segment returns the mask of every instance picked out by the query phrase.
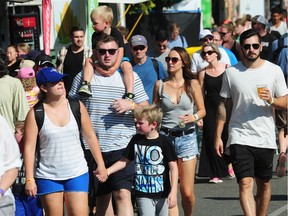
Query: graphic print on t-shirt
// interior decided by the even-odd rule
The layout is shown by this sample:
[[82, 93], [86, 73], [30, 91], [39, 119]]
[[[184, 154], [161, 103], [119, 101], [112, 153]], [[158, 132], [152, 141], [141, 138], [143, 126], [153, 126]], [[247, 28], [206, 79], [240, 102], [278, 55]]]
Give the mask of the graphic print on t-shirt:
[[164, 191], [164, 179], [165, 167], [163, 163], [163, 156], [162, 149], [158, 146], [150, 146], [140, 145], [134, 144], [135, 154], [135, 190], [144, 193], [158, 193]]

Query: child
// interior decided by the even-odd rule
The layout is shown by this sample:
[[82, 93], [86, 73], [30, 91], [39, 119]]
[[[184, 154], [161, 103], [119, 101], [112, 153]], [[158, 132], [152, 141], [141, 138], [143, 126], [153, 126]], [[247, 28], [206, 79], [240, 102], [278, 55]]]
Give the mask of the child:
[[[26, 97], [30, 108], [34, 106], [38, 101], [38, 97], [37, 97], [40, 91], [36, 83], [35, 72], [32, 68], [26, 67], [28, 68], [24, 67], [20, 69], [18, 73], [17, 78], [19, 78], [23, 86], [26, 93]], [[26, 59], [25, 61], [27, 61]]]
[[[119, 46], [118, 50], [119, 54], [115, 65], [113, 71], [117, 70], [120, 66], [123, 72], [124, 76], [124, 81], [126, 88], [126, 93], [125, 97], [133, 100], [134, 96], [133, 92], [134, 80], [132, 66], [127, 60], [127, 58], [122, 59], [124, 55], [124, 45], [123, 38], [120, 32], [115, 28], [111, 27], [113, 19], [113, 12], [111, 8], [104, 5], [98, 7], [91, 12], [90, 17], [92, 24], [93, 28], [95, 31], [92, 36], [92, 49], [94, 50], [101, 36], [105, 33], [112, 36], [118, 40]], [[85, 62], [84, 69], [84, 75], [82, 85], [78, 92], [80, 95], [89, 97], [92, 95], [90, 82], [94, 73], [93, 66], [95, 67], [96, 71], [100, 73], [109, 74], [109, 71], [106, 71], [98, 66], [97, 62], [95, 61], [96, 57], [93, 51], [93, 56]]]
[[[150, 105], [148, 106], [134, 111], [136, 121], [136, 126], [139, 134], [134, 135], [123, 153], [123, 158], [111, 166], [107, 170], [108, 176], [126, 167], [131, 161], [135, 160], [135, 185], [134, 185], [136, 200], [138, 204], [140, 215], [159, 215], [164, 216], [168, 215], [168, 207], [173, 208], [177, 202], [177, 187], [178, 179], [177, 156], [171, 143], [167, 137], [158, 133], [158, 129], [163, 115], [160, 109], [154, 105]], [[171, 182], [170, 184], [169, 171], [171, 176]], [[100, 181], [102, 180], [97, 176]]]

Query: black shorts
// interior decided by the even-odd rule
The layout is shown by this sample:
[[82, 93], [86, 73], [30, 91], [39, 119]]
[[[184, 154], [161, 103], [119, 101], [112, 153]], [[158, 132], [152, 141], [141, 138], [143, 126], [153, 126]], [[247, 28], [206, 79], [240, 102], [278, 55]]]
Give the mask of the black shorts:
[[[117, 190], [124, 189], [131, 191], [133, 184], [135, 169], [135, 165], [134, 161], [131, 161], [129, 165], [125, 168], [117, 172], [110, 175], [106, 182], [102, 183], [98, 182], [98, 188], [95, 196], [99, 196], [107, 194]], [[107, 152], [102, 153], [106, 168], [108, 168], [109, 167], [122, 158], [122, 154], [124, 150], [125, 149], [123, 149], [115, 151]]]
[[273, 170], [273, 165], [274, 149], [261, 148], [257, 148], [249, 146], [242, 145], [236, 144], [230, 145], [230, 155], [234, 171], [238, 182], [243, 178], [248, 177], [255, 177], [263, 180], [267, 180], [272, 178]]

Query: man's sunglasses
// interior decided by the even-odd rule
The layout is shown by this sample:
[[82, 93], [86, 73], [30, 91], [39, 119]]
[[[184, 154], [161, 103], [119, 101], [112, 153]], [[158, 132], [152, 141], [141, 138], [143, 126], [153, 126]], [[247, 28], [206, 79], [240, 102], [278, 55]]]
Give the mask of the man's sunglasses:
[[202, 43], [203, 42], [213, 41], [213, 37], [209, 37], [201, 39]]
[[165, 45], [157, 44], [158, 47], [161, 48], [163, 47], [165, 50], [167, 47], [167, 45]]
[[141, 51], [145, 49], [146, 47], [143, 45], [138, 45], [140, 46], [134, 46], [132, 49], [135, 51], [141, 50], [139, 51]]
[[252, 45], [253, 49], [257, 50], [258, 48], [259, 50], [260, 44], [254, 43], [256, 44], [244, 44], [243, 47], [246, 51], [247, 50], [251, 48]]
[[101, 55], [105, 55], [108, 51], [109, 55], [114, 55], [118, 49], [98, 49], [98, 53]]
[[201, 56], [204, 57], [208, 54], [209, 56], [213, 54], [214, 53], [216, 52], [212, 50], [210, 50], [206, 52], [204, 51], [201, 52]]
[[177, 63], [179, 61], [180, 61], [182, 60], [176, 57], [171, 57], [173, 58], [167, 57], [166, 56], [165, 60], [168, 64], [171, 60], [173, 65]]

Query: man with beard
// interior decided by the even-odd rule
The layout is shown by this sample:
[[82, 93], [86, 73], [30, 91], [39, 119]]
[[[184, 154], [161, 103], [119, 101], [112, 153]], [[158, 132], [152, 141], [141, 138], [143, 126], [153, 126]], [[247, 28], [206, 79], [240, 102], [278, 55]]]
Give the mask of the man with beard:
[[[270, 179], [272, 178], [273, 158], [276, 147], [275, 126], [273, 115], [273, 109], [287, 109], [287, 98], [288, 90], [286, 86], [283, 73], [280, 67], [260, 58], [260, 54], [262, 48], [259, 34], [251, 29], [242, 33], [240, 37], [241, 50], [243, 54], [243, 61], [234, 66], [227, 69], [223, 77], [222, 88], [220, 92], [221, 99], [219, 104], [216, 131], [215, 150], [219, 156], [223, 156], [224, 151], [221, 136], [228, 109], [228, 105], [232, 105], [232, 109], [231, 118], [229, 124], [229, 137], [227, 142], [227, 146], [230, 151], [230, 157], [239, 187], [240, 204], [245, 215], [267, 215], [269, 205], [271, 197], [271, 190]], [[255, 198], [253, 193], [254, 177], [256, 182], [257, 190]], [[262, 89], [256, 89], [259, 84], [263, 85]]]
[[74, 78], [80, 71], [82, 71], [85, 60], [88, 56], [89, 58], [92, 53], [92, 51], [84, 49], [84, 38], [85, 34], [83, 28], [78, 26], [76, 26], [72, 28], [70, 33], [71, 45], [66, 48], [67, 47], [62, 47], [58, 54], [57, 63], [56, 61], [57, 70], [63, 73], [64, 74], [68, 74], [70, 77], [70, 79], [65, 80], [65, 87], [67, 92], [69, 92]]

